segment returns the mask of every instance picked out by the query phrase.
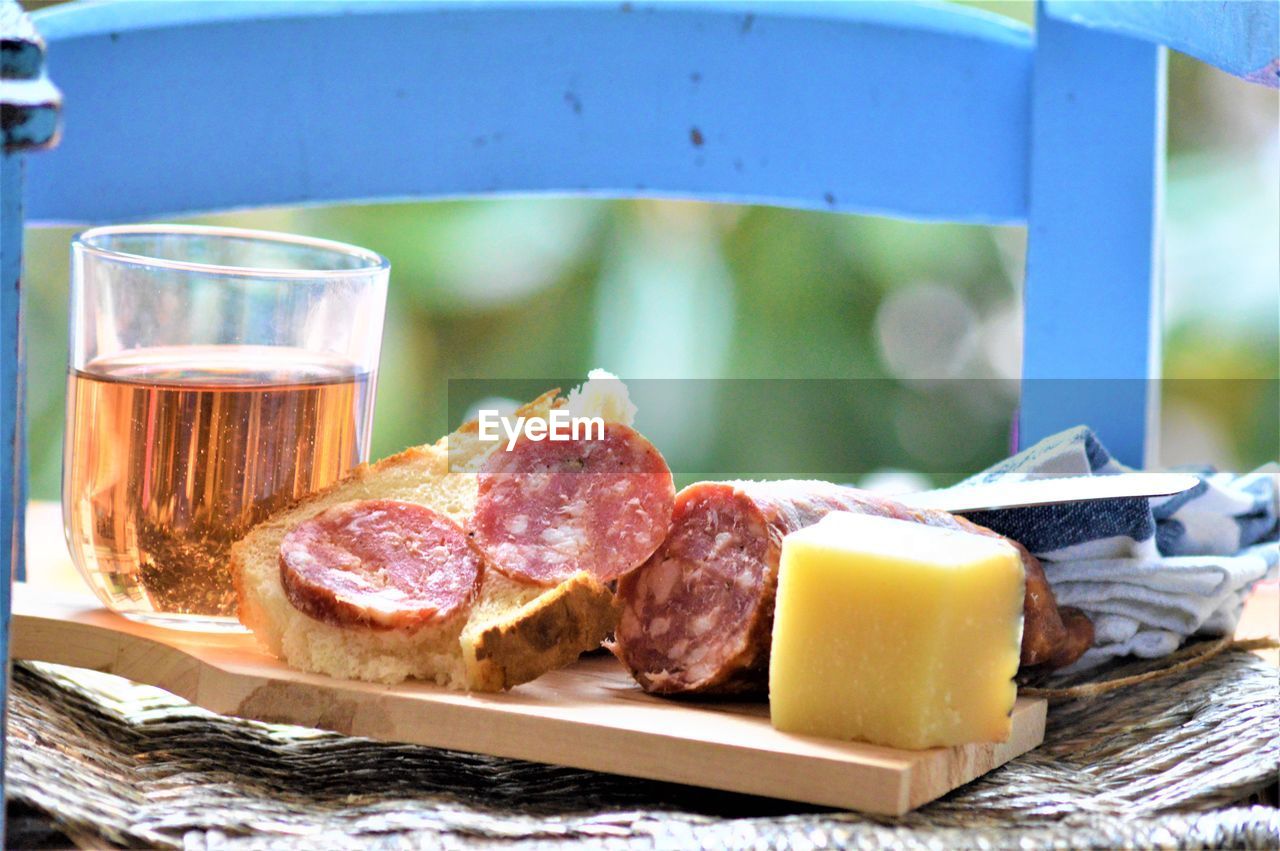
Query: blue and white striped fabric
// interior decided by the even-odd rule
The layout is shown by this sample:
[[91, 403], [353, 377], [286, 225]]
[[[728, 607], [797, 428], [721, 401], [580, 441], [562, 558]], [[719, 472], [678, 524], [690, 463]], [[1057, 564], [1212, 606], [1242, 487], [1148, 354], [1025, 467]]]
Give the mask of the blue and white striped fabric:
[[[1095, 646], [1069, 670], [1087, 669], [1119, 655], [1154, 657], [1169, 654], [1191, 635], [1226, 635], [1235, 630], [1246, 594], [1259, 580], [1276, 577], [1280, 553], [1280, 466], [1271, 464], [1249, 475], [1235, 475], [1190, 469], [1202, 478], [1195, 488], [1171, 497], [1114, 500], [969, 513], [972, 520], [1019, 541], [1040, 558], [1059, 602], [1084, 609], [1096, 626]], [[1083, 425], [1055, 435], [969, 479], [968, 484], [1025, 476], [1115, 475], [1130, 470], [1112, 459], [1095, 435]]]

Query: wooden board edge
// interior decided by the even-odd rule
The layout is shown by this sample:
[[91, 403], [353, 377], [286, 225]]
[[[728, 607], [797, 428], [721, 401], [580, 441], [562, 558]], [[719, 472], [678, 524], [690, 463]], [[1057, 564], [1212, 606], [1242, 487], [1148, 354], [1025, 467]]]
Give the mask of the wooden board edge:
[[[1009, 739], [999, 743], [967, 745], [957, 749], [950, 761], [940, 751], [928, 751], [933, 758], [916, 763], [911, 768], [905, 813], [942, 796], [935, 790], [941, 786], [953, 791], [1019, 756], [1032, 750], [1043, 742], [1046, 730], [1048, 702], [1045, 698], [1018, 697], [1012, 712], [1013, 722]], [[943, 781], [935, 779], [938, 774], [945, 775]]]

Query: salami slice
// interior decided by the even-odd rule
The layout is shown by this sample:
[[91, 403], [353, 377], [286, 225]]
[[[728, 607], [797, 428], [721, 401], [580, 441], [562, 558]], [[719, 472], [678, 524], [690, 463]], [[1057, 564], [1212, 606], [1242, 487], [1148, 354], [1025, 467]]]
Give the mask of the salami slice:
[[[997, 536], [993, 532], [947, 512], [913, 509], [870, 493], [817, 481], [698, 483], [682, 490], [676, 498], [671, 532], [661, 547], [641, 568], [621, 578], [617, 591], [623, 610], [613, 650], [647, 692], [667, 694], [763, 694], [767, 688], [769, 653], [782, 536], [816, 522], [825, 514], [838, 509]], [[1069, 638], [1038, 560], [1014, 542], [1020, 551], [1027, 576], [1022, 664], [1067, 664], [1079, 655], [1060, 652]]]
[[520, 440], [512, 449], [495, 451], [479, 473], [479, 495], [472, 526], [475, 538], [495, 568], [513, 577], [544, 585], [554, 585], [583, 569], [602, 581], [610, 581], [642, 564], [660, 544], [668, 531], [675, 494], [671, 473], [659, 451], [635, 430], [618, 423], [606, 423], [603, 438], [556, 441]]
[[412, 630], [430, 623], [437, 623], [469, 609], [485, 559], [463, 529], [446, 517], [420, 504], [377, 499], [345, 503], [329, 508], [297, 526], [284, 537], [279, 550], [280, 577], [285, 594], [294, 607], [314, 619], [341, 626], [381, 630], [398, 629]]

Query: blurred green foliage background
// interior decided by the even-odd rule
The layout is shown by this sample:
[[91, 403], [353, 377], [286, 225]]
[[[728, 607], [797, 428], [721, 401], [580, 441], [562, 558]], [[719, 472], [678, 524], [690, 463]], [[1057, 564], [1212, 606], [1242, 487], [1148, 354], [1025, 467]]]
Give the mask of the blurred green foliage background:
[[[583, 376], [596, 365], [628, 377], [757, 378], [1017, 377], [1025, 229], [912, 223], [881, 218], [692, 203], [538, 198], [500, 199], [241, 212], [189, 220], [312, 234], [367, 246], [391, 259], [392, 273], [372, 449], [375, 458], [437, 437], [446, 430], [448, 378]], [[1280, 411], [1275, 389], [1280, 378], [1280, 99], [1276, 91], [1246, 84], [1180, 55], [1170, 54], [1164, 375], [1209, 380], [1168, 384], [1162, 416], [1162, 463], [1202, 462], [1242, 470], [1276, 458]], [[850, 442], [862, 470], [974, 471], [1004, 455], [1015, 398], [992, 381], [989, 396], [939, 416], [929, 401], [881, 380], [866, 386], [887, 389], [845, 400], [812, 399], [828, 418], [808, 417], [800, 407], [782, 413], [757, 400], [770, 417], [746, 417], [715, 404], [702, 411], [709, 432], [732, 440], [746, 460], [756, 444], [784, 434], [798, 469], [817, 470], [832, 439]], [[68, 245], [75, 228], [28, 229], [26, 263], [32, 497], [55, 500], [59, 493], [65, 380]], [[1030, 1], [973, 4], [1031, 23]], [[679, 451], [696, 454], [698, 435]]]

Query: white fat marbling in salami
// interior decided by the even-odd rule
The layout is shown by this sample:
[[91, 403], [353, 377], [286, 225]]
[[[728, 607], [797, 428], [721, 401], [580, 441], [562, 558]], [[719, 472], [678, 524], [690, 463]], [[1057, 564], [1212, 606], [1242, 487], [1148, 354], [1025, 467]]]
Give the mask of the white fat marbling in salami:
[[375, 629], [412, 629], [469, 611], [484, 564], [484, 556], [458, 524], [423, 505], [392, 500], [377, 499], [338, 504], [301, 523], [285, 536], [280, 546], [280, 575], [283, 588], [293, 606], [314, 619], [341, 626]]
[[512, 449], [493, 452], [480, 473], [478, 499], [472, 526], [474, 538], [495, 568], [511, 577], [551, 586], [584, 569], [602, 581], [611, 581], [645, 562], [667, 535], [675, 495], [671, 473], [659, 451], [636, 431], [621, 423], [608, 422], [602, 439], [533, 441], [523, 437]]
[[[782, 540], [786, 534], [816, 523], [824, 514], [840, 510], [899, 519], [993, 536], [997, 534], [946, 512], [914, 509], [877, 495], [820, 481], [785, 481], [777, 482], [703, 482], [685, 488], [677, 495], [670, 535], [644, 566], [622, 577], [617, 587], [622, 613], [613, 650], [645, 690], [662, 694], [762, 694], [767, 687], [773, 613]], [[1070, 637], [1038, 561], [1017, 543], [1027, 576], [1022, 664], [1047, 664], [1057, 667], [1074, 660], [1093, 637], [1087, 618], [1073, 616]]]

